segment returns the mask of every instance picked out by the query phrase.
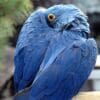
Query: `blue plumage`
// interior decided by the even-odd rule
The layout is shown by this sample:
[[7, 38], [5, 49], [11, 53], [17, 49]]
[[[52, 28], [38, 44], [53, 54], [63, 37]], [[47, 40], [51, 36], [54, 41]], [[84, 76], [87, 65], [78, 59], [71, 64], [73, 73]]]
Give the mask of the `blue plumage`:
[[39, 10], [32, 14], [25, 23], [21, 31], [19, 39], [17, 44], [15, 56], [15, 71], [14, 78], [16, 91], [19, 91], [26, 88], [30, 86], [30, 87], [26, 92], [26, 90], [20, 93], [16, 96], [15, 95], [15, 100], [65, 100], [69, 100], [78, 93], [80, 89], [84, 83], [87, 79], [90, 73], [94, 67], [97, 54], [97, 49], [95, 40], [88, 38], [89, 30], [89, 25], [86, 17], [78, 8], [73, 5], [56, 5], [44, 11]]

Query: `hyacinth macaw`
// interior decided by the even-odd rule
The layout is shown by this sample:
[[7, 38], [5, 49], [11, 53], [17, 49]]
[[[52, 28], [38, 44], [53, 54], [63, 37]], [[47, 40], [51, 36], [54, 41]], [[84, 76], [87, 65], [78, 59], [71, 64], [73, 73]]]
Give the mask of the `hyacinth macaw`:
[[[90, 30], [89, 29], [89, 25], [87, 21], [87, 17], [86, 16], [80, 9], [73, 5], [65, 5], [61, 4], [63, 5], [56, 5], [44, 10], [38, 10], [31, 14], [30, 16], [25, 23], [22, 29], [17, 43], [15, 55], [15, 71], [14, 76], [15, 90], [19, 93], [15, 96], [15, 100], [71, 100], [71, 98], [77, 94], [84, 83], [87, 79], [95, 65], [97, 53], [97, 48], [95, 40], [89, 37]], [[28, 87], [30, 88], [26, 89], [24, 89]], [[21, 90], [22, 92], [18, 92], [20, 91]]]

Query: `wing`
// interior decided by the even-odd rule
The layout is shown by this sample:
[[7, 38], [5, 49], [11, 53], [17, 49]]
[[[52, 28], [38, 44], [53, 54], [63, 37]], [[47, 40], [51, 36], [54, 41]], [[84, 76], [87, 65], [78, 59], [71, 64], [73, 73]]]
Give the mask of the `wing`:
[[73, 96], [77, 94], [80, 89], [85, 81], [88, 77], [92, 69], [94, 68], [97, 54], [97, 49], [95, 41], [93, 39], [89, 39], [83, 42], [83, 41], [74, 42], [70, 47], [63, 50], [63, 52], [58, 55], [52, 64], [48, 65], [50, 66], [46, 68], [44, 68], [40, 71], [39, 72], [36, 77], [32, 85], [32, 89], [31, 92], [32, 92], [30, 97], [37, 100], [64, 100], [72, 98]]
[[18, 41], [15, 54], [15, 60], [14, 58], [15, 64], [15, 68], [14, 79], [16, 91], [18, 91], [26, 87], [31, 84], [32, 80], [33, 81], [36, 74], [43, 59], [46, 49], [48, 45], [48, 41], [46, 37], [47, 35], [49, 38], [48, 33], [48, 28], [46, 28], [46, 25], [43, 17], [44, 17], [42, 12], [38, 11], [34, 13], [28, 18], [28, 19], [25, 23], [21, 31]]
[[26, 87], [31, 84], [34, 79], [35, 76], [44, 57], [46, 51], [47, 45], [45, 44], [43, 44], [41, 45], [37, 47], [37, 46], [30, 49], [28, 48], [30, 47], [25, 47], [19, 51], [20, 52], [16, 55], [15, 60], [15, 66], [16, 64], [14, 76], [15, 84], [16, 89], [20, 90]]

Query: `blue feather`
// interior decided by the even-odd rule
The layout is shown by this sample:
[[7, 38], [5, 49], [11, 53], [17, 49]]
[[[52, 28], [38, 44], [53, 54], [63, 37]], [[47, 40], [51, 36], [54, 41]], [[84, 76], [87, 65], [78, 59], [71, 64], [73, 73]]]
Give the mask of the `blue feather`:
[[[15, 56], [15, 72], [14, 76], [15, 86], [17, 92], [21, 90], [23, 90], [24, 91], [18, 93], [15, 97], [14, 99], [17, 100], [67, 100], [71, 100], [73, 96], [75, 96], [80, 90], [84, 83], [87, 79], [95, 65], [97, 53], [97, 48], [95, 40], [88, 37], [89, 31], [90, 33], [89, 26], [89, 25], [87, 21], [87, 17], [82, 12], [82, 11], [73, 5], [56, 5], [54, 6], [49, 8], [45, 11], [43, 12], [40, 10], [33, 13], [28, 19], [23, 27], [17, 44]], [[51, 22], [48, 17], [51, 13], [54, 17], [55, 16], [53, 20]], [[30, 88], [26, 89], [24, 89], [28, 87]]]

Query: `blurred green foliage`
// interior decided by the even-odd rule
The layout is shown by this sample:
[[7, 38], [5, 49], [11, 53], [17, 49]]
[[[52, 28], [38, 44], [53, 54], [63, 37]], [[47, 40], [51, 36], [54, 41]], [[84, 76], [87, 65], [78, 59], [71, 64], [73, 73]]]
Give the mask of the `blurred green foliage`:
[[4, 52], [3, 53], [3, 48], [7, 43], [7, 37], [13, 34], [14, 30], [15, 32], [13, 25], [16, 24], [23, 22], [23, 19], [24, 21], [26, 17], [30, 15], [28, 14], [30, 14], [32, 10], [32, 6], [30, 0], [0, 0], [0, 60], [1, 62], [2, 55]]
[[22, 11], [26, 9], [29, 10], [30, 7], [31, 9], [30, 2], [29, 0], [0, 0], [0, 17], [7, 16], [12, 16], [16, 14], [20, 11]]

